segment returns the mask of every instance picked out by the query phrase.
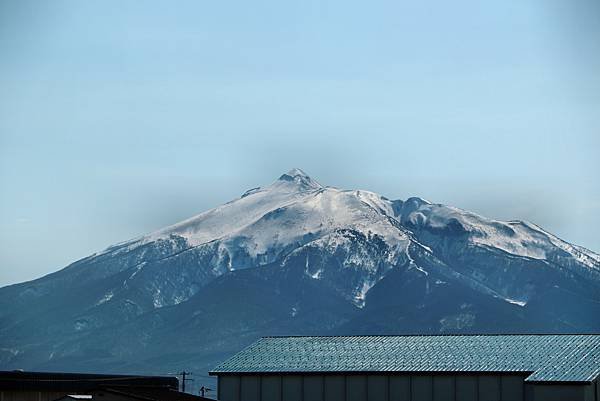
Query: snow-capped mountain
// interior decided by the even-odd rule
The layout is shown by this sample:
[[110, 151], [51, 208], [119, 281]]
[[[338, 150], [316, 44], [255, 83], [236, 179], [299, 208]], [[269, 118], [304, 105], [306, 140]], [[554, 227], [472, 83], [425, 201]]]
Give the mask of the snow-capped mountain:
[[0, 289], [0, 368], [43, 368], [153, 371], [152, 365], [181, 366], [182, 360], [201, 369], [263, 334], [298, 334], [432, 332], [593, 331], [600, 329], [600, 255], [564, 241], [533, 224], [520, 221], [498, 222], [457, 208], [428, 202], [418, 197], [395, 201], [372, 192], [323, 186], [299, 169], [292, 169], [267, 187], [253, 188], [231, 202], [155, 232], [111, 247], [40, 279]]

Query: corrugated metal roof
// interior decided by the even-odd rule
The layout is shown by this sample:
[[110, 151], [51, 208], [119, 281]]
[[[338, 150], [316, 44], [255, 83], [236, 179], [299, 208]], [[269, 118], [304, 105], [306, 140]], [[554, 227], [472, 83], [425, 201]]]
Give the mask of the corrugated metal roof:
[[265, 337], [216, 367], [210, 374], [242, 373], [345, 372], [516, 372], [531, 373], [525, 381], [554, 382], [589, 382], [600, 376], [600, 335], [448, 335], [424, 336], [345, 336]]

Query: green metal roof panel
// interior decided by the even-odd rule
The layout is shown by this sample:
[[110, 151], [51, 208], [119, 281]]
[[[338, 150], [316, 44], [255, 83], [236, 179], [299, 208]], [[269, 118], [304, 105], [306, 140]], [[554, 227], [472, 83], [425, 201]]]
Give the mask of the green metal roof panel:
[[237, 373], [350, 372], [521, 372], [530, 374], [525, 381], [548, 382], [589, 382], [600, 376], [600, 335], [450, 335], [424, 336], [359, 336], [269, 337], [263, 338], [219, 365], [210, 373], [215, 374]]

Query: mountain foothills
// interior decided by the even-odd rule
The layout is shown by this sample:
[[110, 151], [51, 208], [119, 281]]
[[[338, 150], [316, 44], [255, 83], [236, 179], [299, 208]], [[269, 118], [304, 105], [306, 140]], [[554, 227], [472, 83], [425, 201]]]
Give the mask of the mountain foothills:
[[327, 334], [593, 332], [600, 332], [600, 255], [562, 240], [531, 223], [520, 221], [496, 221], [453, 207], [428, 202], [422, 199], [392, 200], [372, 192], [325, 187], [296, 168], [266, 187], [251, 189], [237, 199], [172, 226], [132, 240], [112, 246], [45, 277], [0, 289], [0, 369], [133, 372], [163, 372], [182, 367], [202, 372], [261, 336], [291, 334]]

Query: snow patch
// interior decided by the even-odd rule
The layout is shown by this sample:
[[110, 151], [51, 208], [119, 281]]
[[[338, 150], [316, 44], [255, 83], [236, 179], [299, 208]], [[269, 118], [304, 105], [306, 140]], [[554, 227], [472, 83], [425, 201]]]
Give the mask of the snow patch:
[[306, 274], [313, 279], [314, 279], [318, 280], [322, 278], [323, 270], [324, 269], [318, 269], [316, 272], [312, 273], [311, 273], [308, 271], [306, 271]]
[[418, 245], [429, 252], [429, 253], [433, 253], [432, 249], [429, 247], [421, 243], [414, 239], [412, 239], [412, 242]]
[[74, 330], [77, 331], [81, 331], [87, 328], [88, 324], [88, 322], [84, 320], [76, 320], [74, 324]]
[[134, 278], [138, 273], [147, 263], [148, 262], [142, 262], [136, 267], [133, 273], [129, 276], [128, 280], [130, 280]]
[[113, 291], [109, 291], [99, 300], [95, 303], [95, 306], [98, 306], [103, 304], [109, 301], [113, 298], [114, 294]]
[[173, 304], [175, 305], [179, 304], [187, 299], [187, 297], [183, 296], [177, 296], [173, 298]]
[[164, 298], [161, 293], [161, 289], [157, 288], [153, 295], [153, 304], [154, 308], [159, 308], [164, 306]]
[[357, 292], [354, 298], [358, 307], [360, 308], [364, 308], [366, 296], [369, 290], [373, 287], [374, 283], [366, 281], [365, 281], [359, 289], [357, 289]]
[[526, 301], [522, 301], [509, 298], [503, 298], [506, 302], [517, 305], [521, 307], [524, 307], [527, 303]]

